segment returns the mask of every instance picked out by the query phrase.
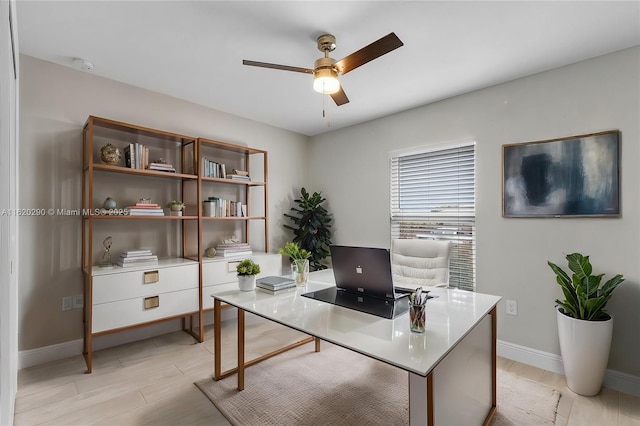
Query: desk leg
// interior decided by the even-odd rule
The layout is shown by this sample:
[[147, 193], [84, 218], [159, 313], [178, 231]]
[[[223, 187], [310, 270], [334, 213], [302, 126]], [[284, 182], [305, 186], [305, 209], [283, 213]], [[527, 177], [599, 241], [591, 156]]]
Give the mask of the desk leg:
[[409, 373], [409, 422], [411, 426], [431, 426], [435, 424], [460, 425], [489, 425], [495, 411], [495, 353], [493, 348], [495, 340], [494, 328], [495, 316], [490, 314], [482, 319], [433, 369], [425, 378], [413, 373]]
[[238, 308], [237, 317], [237, 370], [238, 390], [243, 390], [244, 388], [245, 356], [244, 358], [245, 332], [245, 310]]
[[432, 372], [426, 378], [414, 373], [409, 372], [409, 426], [434, 426], [433, 384]]
[[220, 300], [214, 298], [214, 376], [214, 380], [219, 380], [222, 378], [221, 365], [221, 304]]
[[317, 337], [314, 338], [315, 342], [315, 352], [320, 352], [320, 344], [321, 340]]

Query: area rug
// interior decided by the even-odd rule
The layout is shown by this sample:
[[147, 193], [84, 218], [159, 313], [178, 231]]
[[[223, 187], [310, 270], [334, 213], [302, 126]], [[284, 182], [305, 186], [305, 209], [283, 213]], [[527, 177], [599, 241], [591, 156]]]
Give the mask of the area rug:
[[[219, 381], [207, 380], [194, 383], [213, 403], [232, 425], [244, 426], [285, 425], [408, 425], [408, 384], [407, 373], [399, 369], [339, 347], [323, 342], [322, 352], [315, 354], [308, 344], [248, 368], [245, 373], [245, 390], [237, 392], [237, 377], [233, 375]], [[554, 425], [560, 393], [556, 390], [498, 369], [498, 408], [492, 424], [501, 426], [516, 425]]]

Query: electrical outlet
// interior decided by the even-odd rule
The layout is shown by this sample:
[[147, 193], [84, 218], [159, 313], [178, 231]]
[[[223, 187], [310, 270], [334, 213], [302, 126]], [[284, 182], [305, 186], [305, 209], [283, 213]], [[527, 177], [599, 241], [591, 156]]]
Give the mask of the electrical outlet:
[[77, 295], [74, 295], [73, 298], [73, 309], [79, 309], [83, 308], [83, 295], [81, 294]]
[[67, 311], [73, 309], [73, 297], [71, 296], [67, 296], [62, 298], [62, 311]]
[[517, 301], [513, 300], [506, 300], [506, 314], [517, 316]]

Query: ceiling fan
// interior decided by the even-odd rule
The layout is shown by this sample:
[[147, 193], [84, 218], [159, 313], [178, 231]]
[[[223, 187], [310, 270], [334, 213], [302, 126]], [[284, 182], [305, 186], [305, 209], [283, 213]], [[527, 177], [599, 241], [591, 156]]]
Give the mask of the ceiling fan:
[[338, 61], [328, 56], [336, 47], [336, 37], [330, 34], [323, 34], [317, 38], [317, 47], [325, 56], [316, 60], [313, 69], [289, 66], [248, 60], [242, 60], [245, 65], [276, 69], [310, 74], [314, 74], [314, 90], [320, 93], [329, 94], [338, 106], [348, 103], [349, 101], [337, 78], [339, 74], [343, 75], [377, 58], [403, 46], [403, 42], [393, 32], [372, 43]]

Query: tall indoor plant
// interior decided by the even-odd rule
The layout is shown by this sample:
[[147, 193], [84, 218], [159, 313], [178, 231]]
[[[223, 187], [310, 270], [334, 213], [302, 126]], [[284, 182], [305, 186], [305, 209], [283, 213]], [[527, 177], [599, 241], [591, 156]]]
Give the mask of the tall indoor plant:
[[568, 387], [576, 393], [587, 396], [597, 395], [601, 388], [608, 361], [613, 327], [613, 318], [604, 309], [613, 292], [624, 279], [619, 273], [601, 285], [604, 274], [592, 275], [592, 266], [588, 257], [576, 252], [565, 256], [572, 274], [571, 278], [563, 269], [551, 262], [547, 262], [555, 274], [557, 283], [561, 286], [565, 300], [556, 299], [558, 330], [562, 360]]
[[333, 219], [333, 215], [329, 213], [322, 205], [326, 200], [319, 192], [314, 192], [312, 196], [307, 192], [305, 188], [301, 188], [301, 198], [293, 200], [299, 205], [290, 209], [294, 214], [284, 214], [284, 216], [292, 220], [295, 226], [284, 225], [285, 228], [293, 230], [294, 234], [293, 242], [298, 244], [310, 253], [309, 261], [312, 270], [316, 270], [327, 269], [326, 265], [322, 264], [322, 260], [330, 255], [329, 248], [331, 244], [331, 227], [330, 223]]

